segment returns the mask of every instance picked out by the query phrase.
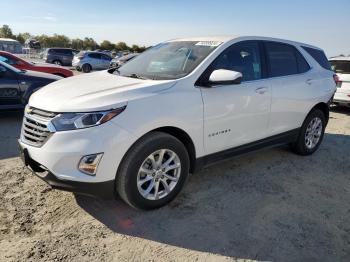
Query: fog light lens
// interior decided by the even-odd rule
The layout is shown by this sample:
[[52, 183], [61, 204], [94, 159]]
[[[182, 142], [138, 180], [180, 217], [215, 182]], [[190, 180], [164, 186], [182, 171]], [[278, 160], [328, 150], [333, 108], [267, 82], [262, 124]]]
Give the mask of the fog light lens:
[[80, 161], [79, 164], [78, 169], [82, 172], [86, 174], [94, 176], [96, 174], [98, 165], [103, 155], [103, 153], [98, 153], [100, 154], [95, 154], [83, 156]]

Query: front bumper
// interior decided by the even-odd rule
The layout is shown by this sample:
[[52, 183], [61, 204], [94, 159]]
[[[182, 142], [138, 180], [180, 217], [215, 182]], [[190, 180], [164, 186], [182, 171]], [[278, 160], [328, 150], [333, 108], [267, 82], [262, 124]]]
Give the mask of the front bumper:
[[50, 186], [54, 189], [57, 189], [76, 193], [95, 197], [105, 199], [111, 199], [115, 198], [115, 180], [108, 181], [96, 183], [78, 182], [76, 181], [62, 180], [58, 178], [51, 172], [30, 157], [28, 150], [24, 148], [20, 145], [21, 158], [24, 165], [30, 170], [38, 177], [44, 181]]
[[[110, 121], [99, 126], [89, 128], [70, 131], [65, 131], [53, 133], [44, 144], [40, 146], [30, 145], [21, 138], [18, 142], [20, 147], [25, 165], [29, 167], [38, 176], [49, 184], [54, 188], [91, 195], [103, 196], [102, 197], [114, 195], [114, 183], [119, 164], [127, 151], [136, 139], [132, 134], [113, 122], [114, 121]], [[85, 174], [78, 169], [78, 164], [83, 156], [89, 155], [103, 152], [103, 156], [100, 161], [95, 176]]]

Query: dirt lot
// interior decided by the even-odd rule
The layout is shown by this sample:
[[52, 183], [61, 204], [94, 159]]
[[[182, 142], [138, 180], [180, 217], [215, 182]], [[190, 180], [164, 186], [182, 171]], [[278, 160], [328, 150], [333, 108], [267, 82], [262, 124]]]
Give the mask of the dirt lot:
[[290, 153], [287, 146], [255, 152], [215, 165], [191, 177], [183, 192], [168, 206], [159, 210], [147, 212], [133, 210], [120, 201], [102, 201], [53, 190], [23, 168], [17, 156], [16, 139], [19, 134], [21, 114], [16, 113], [0, 115], [0, 261], [46, 261], [61, 260], [72, 261], [215, 261], [247, 260], [280, 261], [350, 261], [350, 109], [333, 109], [325, 140], [317, 153], [308, 157], [301, 157]]

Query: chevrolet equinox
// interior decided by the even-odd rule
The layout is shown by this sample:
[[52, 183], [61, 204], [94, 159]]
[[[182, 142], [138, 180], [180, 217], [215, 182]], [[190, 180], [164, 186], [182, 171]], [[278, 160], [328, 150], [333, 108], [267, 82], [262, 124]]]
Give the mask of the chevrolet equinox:
[[19, 142], [23, 161], [37, 175], [54, 188], [107, 198], [119, 196], [131, 206], [141, 209], [151, 209], [160, 207], [174, 199], [184, 185], [189, 174], [212, 162], [260, 148], [284, 143], [289, 145], [294, 152], [301, 155], [311, 155], [320, 146], [329, 117], [329, 105], [336, 90], [335, 79], [323, 50], [311, 45], [285, 40], [262, 37], [208, 37], [171, 40], [154, 46], [119, 68], [68, 78], [49, 84], [32, 95], [26, 108]]

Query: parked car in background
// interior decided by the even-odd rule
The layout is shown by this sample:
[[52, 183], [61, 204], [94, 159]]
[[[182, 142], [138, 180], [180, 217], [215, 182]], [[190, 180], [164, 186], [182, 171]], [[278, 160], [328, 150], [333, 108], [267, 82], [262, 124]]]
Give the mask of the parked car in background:
[[42, 58], [46, 61], [45, 62], [63, 66], [70, 66], [72, 65], [72, 61], [74, 56], [78, 51], [70, 48], [49, 48], [45, 50], [45, 52]]
[[90, 72], [93, 70], [101, 70], [108, 69], [109, 67], [110, 62], [112, 59], [112, 57], [103, 52], [89, 51], [81, 51], [75, 56], [74, 57], [72, 64], [72, 66], [76, 68], [78, 71], [82, 71], [86, 73]]
[[23, 70], [29, 70], [41, 72], [48, 73], [64, 77], [68, 77], [73, 76], [73, 72], [72, 71], [62, 67], [58, 66], [41, 63], [28, 62], [24, 60], [19, 57], [12, 54], [8, 52], [2, 51], [0, 51], [0, 61], [4, 62], [18, 69]]
[[22, 48], [23, 48], [21, 44], [16, 40], [5, 38], [0, 38], [0, 51], [5, 51], [16, 54], [21, 54], [22, 52]]
[[[320, 147], [329, 117], [329, 104], [336, 89], [333, 73], [322, 49], [306, 44], [285, 40], [263, 37], [208, 37], [171, 40], [157, 45], [115, 70], [108, 70], [66, 79], [53, 83], [34, 94], [29, 101], [27, 112], [24, 116], [20, 142], [24, 163], [54, 188], [111, 198], [117, 194], [129, 205], [142, 209], [159, 208], [175, 198], [185, 184], [189, 173], [218, 160], [264, 147], [286, 143], [290, 145], [294, 152], [301, 155], [310, 155]], [[25, 128], [27, 123], [35, 123], [43, 117], [39, 126], [47, 130], [38, 138], [32, 139], [38, 132], [37, 127]]]
[[337, 90], [335, 94], [333, 99], [333, 103], [341, 105], [350, 106], [350, 56], [346, 57], [337, 57], [331, 58], [329, 62], [330, 62], [332, 69], [337, 75]]
[[115, 68], [119, 67], [139, 55], [139, 53], [130, 53], [130, 54], [120, 57], [112, 59], [110, 63], [109, 68]]
[[28, 101], [30, 95], [42, 87], [57, 80], [62, 79], [63, 78], [55, 75], [32, 71], [20, 70], [6, 63], [0, 61], [0, 110], [7, 109], [17, 109], [24, 108]]

